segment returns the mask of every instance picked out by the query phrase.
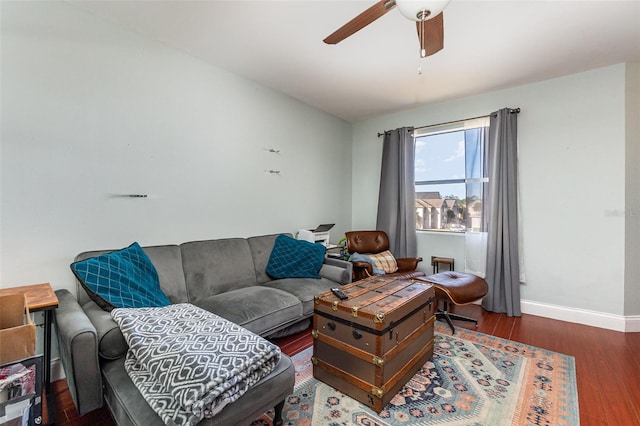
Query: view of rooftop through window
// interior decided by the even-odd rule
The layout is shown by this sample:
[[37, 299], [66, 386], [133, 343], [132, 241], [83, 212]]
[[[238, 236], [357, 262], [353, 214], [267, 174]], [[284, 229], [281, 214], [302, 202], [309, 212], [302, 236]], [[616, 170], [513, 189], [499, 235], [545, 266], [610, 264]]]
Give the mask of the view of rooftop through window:
[[453, 232], [478, 231], [484, 230], [484, 187], [488, 181], [484, 168], [484, 141], [487, 128], [483, 121], [479, 123], [469, 123], [461, 122], [447, 128], [434, 128], [429, 132], [415, 133], [415, 171], [416, 211], [416, 230], [432, 230]]

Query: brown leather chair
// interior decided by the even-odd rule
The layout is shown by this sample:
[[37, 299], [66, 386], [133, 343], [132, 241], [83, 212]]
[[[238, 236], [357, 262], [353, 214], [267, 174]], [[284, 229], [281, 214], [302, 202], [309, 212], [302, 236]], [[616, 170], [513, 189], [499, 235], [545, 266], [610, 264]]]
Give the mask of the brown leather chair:
[[[389, 240], [386, 232], [375, 230], [367, 230], [363, 231], [350, 231], [345, 233], [346, 241], [346, 248], [349, 253], [370, 254], [377, 254], [389, 250]], [[415, 258], [396, 258], [398, 269], [396, 273], [386, 275], [397, 276], [405, 276], [408, 278], [424, 276], [424, 272], [416, 271], [418, 263], [422, 261], [421, 257]], [[362, 261], [353, 261], [354, 281], [360, 280], [373, 275], [373, 269], [370, 263]]]

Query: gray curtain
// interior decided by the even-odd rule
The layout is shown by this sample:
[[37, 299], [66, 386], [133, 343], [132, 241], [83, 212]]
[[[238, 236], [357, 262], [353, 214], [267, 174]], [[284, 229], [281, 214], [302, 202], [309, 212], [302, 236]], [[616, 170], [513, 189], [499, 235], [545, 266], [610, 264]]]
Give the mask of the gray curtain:
[[390, 249], [396, 258], [415, 257], [417, 253], [415, 214], [416, 210], [415, 201], [414, 139], [412, 135], [413, 127], [405, 127], [385, 132], [384, 139], [377, 218], [377, 229], [387, 232], [390, 242]]
[[489, 286], [489, 291], [481, 305], [488, 311], [506, 313], [510, 316], [521, 316], [519, 276], [517, 185], [517, 112], [506, 108], [491, 114], [487, 152], [489, 182], [487, 195], [488, 229], [486, 279]]

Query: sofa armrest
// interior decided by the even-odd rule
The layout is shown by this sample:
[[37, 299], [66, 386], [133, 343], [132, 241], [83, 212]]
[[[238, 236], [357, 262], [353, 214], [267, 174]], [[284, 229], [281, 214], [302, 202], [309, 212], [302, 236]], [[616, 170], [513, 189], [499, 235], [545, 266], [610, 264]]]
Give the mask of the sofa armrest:
[[350, 262], [338, 259], [326, 258], [319, 272], [320, 276], [334, 281], [341, 284], [349, 284], [352, 280], [352, 276], [353, 266]]
[[66, 376], [70, 392], [79, 414], [83, 415], [95, 409], [102, 407], [103, 403], [101, 374], [99, 366], [97, 333], [95, 328], [73, 295], [67, 290], [55, 290], [59, 303], [58, 308], [54, 312], [54, 320], [56, 328], [60, 357]]

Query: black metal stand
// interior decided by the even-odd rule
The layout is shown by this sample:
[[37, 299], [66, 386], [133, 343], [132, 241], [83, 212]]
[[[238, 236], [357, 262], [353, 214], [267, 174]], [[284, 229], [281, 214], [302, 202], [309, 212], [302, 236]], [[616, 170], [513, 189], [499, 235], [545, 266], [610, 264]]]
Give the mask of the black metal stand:
[[476, 328], [478, 325], [478, 320], [468, 317], [449, 312], [449, 302], [443, 300], [443, 310], [438, 310], [435, 314], [437, 320], [444, 320], [448, 324], [452, 331], [452, 335], [455, 334], [455, 329], [452, 320], [458, 320], [471, 322], [475, 323]]

